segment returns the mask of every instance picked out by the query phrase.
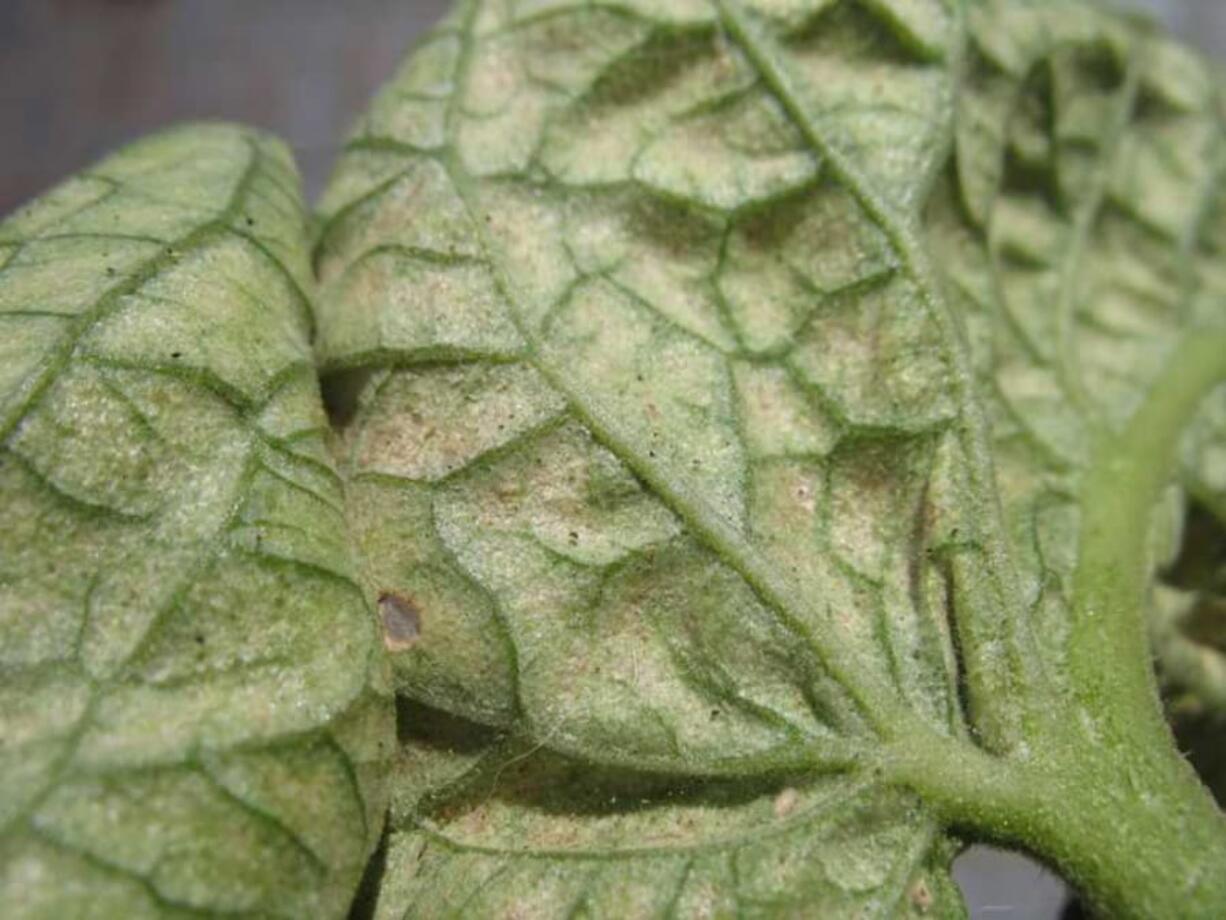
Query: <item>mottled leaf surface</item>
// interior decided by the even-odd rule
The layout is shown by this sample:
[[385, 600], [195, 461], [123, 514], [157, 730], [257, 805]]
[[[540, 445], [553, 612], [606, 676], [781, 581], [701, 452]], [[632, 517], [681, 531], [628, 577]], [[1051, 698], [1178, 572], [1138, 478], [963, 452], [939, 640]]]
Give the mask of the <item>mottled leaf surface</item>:
[[938, 843], [927, 817], [910, 797], [888, 792], [862, 776], [781, 775], [757, 779], [697, 780], [598, 768], [536, 748], [506, 742], [434, 710], [408, 705], [402, 712], [402, 750], [393, 778], [392, 831], [377, 916], [381, 920], [406, 917], [515, 916], [674, 917], [775, 916], [919, 917], [958, 914], [962, 900], [947, 873], [951, 845]]
[[141, 141], [65, 183], [0, 225], [0, 673], [0, 914], [6, 917], [341, 916], [382, 823], [382, 771], [393, 732], [375, 630], [353, 573], [339, 480], [325, 447], [326, 429], [309, 347], [311, 283], [296, 173], [282, 145], [239, 128], [204, 126], [170, 131]]
[[[955, 826], [1032, 847], [1061, 868], [1108, 914], [1165, 915], [1178, 897], [1203, 913], [1221, 903], [1218, 812], [1169, 744], [1148, 659], [1155, 650], [1171, 709], [1201, 731], [1226, 710], [1226, 311], [1226, 167], [1220, 82], [1203, 62], [1137, 19], [1054, 0], [461, 0], [359, 120], [321, 205], [312, 260], [292, 162], [278, 143], [238, 128], [200, 125], [148, 138], [76, 177], [0, 224], [0, 914], [7, 916], [341, 916], [390, 812], [390, 827], [358, 900], [382, 919], [428, 917], [961, 916], [949, 870]], [[330, 431], [316, 382], [323, 373], [332, 415]]]
[[[851, 766], [901, 722], [952, 734], [963, 730], [948, 612], [954, 582], [989, 607], [998, 604], [985, 558], [989, 526], [966, 475], [974, 452], [970, 380], [958, 366], [955, 326], [922, 262], [914, 229], [920, 208], [946, 159], [961, 27], [953, 5], [923, 3], [485, 3], [466, 3], [414, 53], [359, 126], [325, 199], [316, 263], [322, 283], [318, 351], [347, 397], [343, 467], [368, 596], [380, 609], [399, 691], [435, 710], [494, 728], [534, 752], [500, 772], [497, 747], [474, 766], [477, 799], [430, 793], [432, 770], [403, 770], [397, 794], [432, 803], [402, 817], [392, 837], [382, 911], [397, 916], [725, 915], [731, 912], [865, 914], [961, 911], [945, 873], [950, 849], [924, 808]], [[856, 872], [839, 868], [856, 838]]]
[[[1208, 65], [1147, 24], [1120, 18], [1090, 5], [994, 0], [971, 5], [965, 81], [956, 118], [955, 157], [926, 214], [926, 233], [948, 282], [949, 299], [962, 311], [992, 425], [993, 448], [1011, 541], [1024, 573], [1021, 589], [1051, 659], [1058, 662], [1069, 627], [1073, 571], [1078, 559], [1085, 481], [1104, 461], [1105, 444], [1128, 422], [1164, 372], [1180, 361], [1180, 344], [1226, 326], [1224, 151], [1221, 89]], [[1151, 563], [1165, 569], [1177, 552], [1185, 495], [1218, 516], [1226, 515], [1226, 389], [1218, 389], [1186, 437], [1182, 489], [1173, 486], [1155, 518]], [[1213, 605], [1163, 596], [1154, 600], [1155, 647], [1169, 684], [1206, 690], [1226, 676], [1220, 645], [1205, 642], [1195, 626]], [[1219, 688], [1201, 700], [1216, 707], [1224, 699]]]

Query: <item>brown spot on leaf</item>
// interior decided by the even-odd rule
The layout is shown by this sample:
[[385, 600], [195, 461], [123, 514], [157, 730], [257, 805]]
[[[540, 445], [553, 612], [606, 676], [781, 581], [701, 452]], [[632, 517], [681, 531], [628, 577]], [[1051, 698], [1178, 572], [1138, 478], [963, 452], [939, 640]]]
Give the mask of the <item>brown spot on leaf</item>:
[[911, 887], [909, 891], [909, 898], [914, 907], [921, 913], [925, 913], [932, 907], [934, 900], [933, 895], [925, 880], [919, 878]]
[[775, 817], [780, 819], [785, 818], [791, 814], [796, 808], [799, 803], [800, 796], [796, 788], [786, 787], [779, 792], [774, 801], [773, 806], [773, 810]]
[[383, 592], [378, 599], [378, 605], [383, 631], [384, 642], [389, 651], [396, 652], [403, 651], [413, 646], [421, 636], [422, 628], [421, 611], [413, 601], [401, 595], [391, 592]]
[[815, 512], [816, 508], [816, 501], [813, 488], [807, 484], [803, 483], [796, 487], [795, 496], [798, 504], [805, 512], [811, 514]]

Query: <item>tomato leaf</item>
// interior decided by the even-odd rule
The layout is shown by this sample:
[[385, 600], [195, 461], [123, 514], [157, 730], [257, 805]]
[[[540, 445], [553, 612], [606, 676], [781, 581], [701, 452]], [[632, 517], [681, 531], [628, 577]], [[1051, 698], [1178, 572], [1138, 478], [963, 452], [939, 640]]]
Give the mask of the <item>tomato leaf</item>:
[[[643, 870], [620, 835], [587, 818], [586, 794], [606, 776], [667, 775], [684, 786], [742, 782], [745, 803], [694, 821], [677, 857], [659, 855], [660, 884], [644, 887], [644, 913], [664, 908], [667, 887], [684, 901], [715, 883], [717, 904], [769, 896], [844, 909], [861, 894], [884, 911], [916, 909], [907, 892], [949, 849], [916, 801], [904, 802], [854, 764], [900, 721], [952, 735], [964, 731], [947, 610], [956, 578], [972, 578], [983, 550], [965, 480], [969, 391], [949, 357], [956, 329], [915, 257], [917, 212], [946, 157], [954, 80], [957, 18], [940, 3], [813, 4], [796, 10], [643, 3], [616, 10], [561, 3], [538, 9], [467, 3], [408, 62], [362, 123], [322, 204], [320, 356], [357, 394], [343, 435], [351, 514], [370, 599], [382, 608], [399, 691], [440, 710], [502, 730], [541, 753], [517, 762], [516, 772], [550, 790], [549, 806], [509, 793], [498, 814], [513, 826], [539, 809], [558, 816], [541, 834], [581, 832], [606, 867], [569, 880], [540, 909], [586, 896], [613, 910], [603, 887]], [[440, 855], [398, 891], [455, 908], [463, 894], [439, 879], [474, 860], [501, 880], [482, 888], [481, 904], [510, 904], [541, 864], [525, 853], [483, 853], [481, 839], [440, 828], [434, 806], [392, 836], [389, 878], [417, 864], [417, 847]], [[772, 803], [795, 794], [814, 815], [795, 875], [739, 884], [705, 864], [686, 881], [687, 855], [715, 848], [720, 859], [772, 859], [779, 849]], [[859, 832], [871, 886], [825, 871]], [[643, 807], [644, 834], [655, 838], [683, 816]], [[405, 770], [397, 787], [428, 786], [431, 771]], [[741, 856], [722, 827], [749, 821]], [[580, 764], [576, 782], [546, 779], [562, 763]], [[463, 808], [473, 823], [497, 798]], [[406, 610], [415, 622], [410, 641], [399, 640]], [[785, 773], [812, 771], [801, 787]], [[945, 892], [948, 878], [920, 887]]]
[[[949, 297], [964, 314], [993, 431], [993, 452], [1014, 555], [1023, 563], [1023, 597], [1057, 672], [1074, 618], [1075, 570], [1081, 558], [1088, 479], [1105, 474], [1114, 439], [1156, 386], [1185, 356], [1180, 346], [1199, 331], [1221, 330], [1226, 282], [1221, 269], [1226, 232], [1222, 177], [1226, 165], [1219, 89], [1207, 64], [1154, 29], [1085, 6], [994, 2], [972, 8], [971, 43], [955, 131], [956, 156], [946, 181], [930, 199], [925, 233], [948, 280]], [[1226, 515], [1223, 440], [1226, 388], [1218, 388], [1185, 435], [1182, 482], [1168, 488], [1152, 518], [1149, 571], [1170, 567], [1177, 549], [1186, 494], [1216, 515]], [[1154, 600], [1152, 618], [1164, 680], [1175, 687], [1197, 688], [1201, 706], [1222, 706], [1226, 662], [1212, 644], [1196, 639], [1193, 615], [1168, 596]], [[1195, 549], [1207, 538], [1191, 534]], [[1197, 608], [1211, 617], [1212, 603]]]
[[0, 913], [9, 916], [167, 916], [200, 911], [268, 916], [341, 914], [382, 825], [382, 769], [391, 730], [371, 620], [352, 573], [339, 480], [324, 446], [326, 428], [308, 343], [310, 275], [295, 170], [281, 144], [242, 129], [206, 126], [173, 130], [141, 141], [70, 180], [0, 224], [4, 263], [0, 276], [0, 432], [0, 630]]

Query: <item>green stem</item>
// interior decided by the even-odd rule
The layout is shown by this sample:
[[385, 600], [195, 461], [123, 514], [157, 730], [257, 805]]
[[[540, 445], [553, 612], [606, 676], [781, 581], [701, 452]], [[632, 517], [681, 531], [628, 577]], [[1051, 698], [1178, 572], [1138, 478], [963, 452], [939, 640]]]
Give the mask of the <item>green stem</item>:
[[890, 752], [882, 766], [887, 778], [912, 789], [933, 805], [948, 824], [1030, 851], [1059, 869], [1100, 915], [1115, 918], [1219, 918], [1226, 903], [1226, 818], [1173, 749], [1132, 753], [1121, 763], [1087, 742], [1080, 730], [1074, 729], [1061, 738], [1047, 738], [1043, 759], [1025, 763], [989, 755], [964, 743], [936, 737], [909, 740]]
[[1226, 902], [1226, 819], [1175, 747], [1163, 714], [1151, 662], [1146, 606], [1153, 565], [1149, 550], [1150, 516], [1173, 472], [1180, 436], [1208, 393], [1226, 378], [1226, 333], [1198, 331], [1187, 335], [1124, 430], [1102, 438], [1081, 490], [1081, 533], [1068, 654], [1068, 680], [1073, 694], [1030, 727], [1029, 752], [996, 758], [964, 743], [933, 735], [902, 740], [883, 760], [883, 770], [896, 783], [913, 789], [940, 811], [946, 821], [1030, 850], [1058, 867], [1096, 909], [1110, 917], [1220, 917]]
[[1069, 679], [1079, 702], [1094, 722], [1094, 730], [1101, 743], [1133, 749], [1159, 744], [1170, 746], [1170, 734], [1162, 710], [1152, 666], [1147, 616], [1153, 565], [1149, 550], [1150, 516], [1175, 469], [1180, 436], [1208, 393], [1226, 377], [1226, 333], [1198, 331], [1188, 335], [1167, 363], [1168, 371], [1157, 381], [1124, 430], [1101, 443], [1083, 485], [1081, 500], [1082, 523], [1078, 565], [1074, 580], [1074, 614], [1068, 654]]

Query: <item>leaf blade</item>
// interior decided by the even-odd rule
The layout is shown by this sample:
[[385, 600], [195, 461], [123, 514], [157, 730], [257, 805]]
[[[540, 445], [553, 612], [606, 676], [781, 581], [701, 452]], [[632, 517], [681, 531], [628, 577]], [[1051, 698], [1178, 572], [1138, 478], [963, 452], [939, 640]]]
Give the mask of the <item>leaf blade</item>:
[[0, 605], [4, 635], [5, 750], [0, 901], [13, 916], [84, 911], [97, 898], [117, 913], [340, 913], [378, 832], [381, 794], [377, 766], [388, 723], [367, 612], [350, 572], [339, 483], [323, 446], [324, 422], [310, 359], [305, 234], [293, 167], [283, 146], [261, 135], [223, 125], [169, 131], [129, 147], [0, 226], [0, 234], [13, 249], [0, 281], [4, 318], [14, 325], [29, 321], [28, 306], [63, 318], [49, 335], [18, 340], [36, 359], [6, 383]]

